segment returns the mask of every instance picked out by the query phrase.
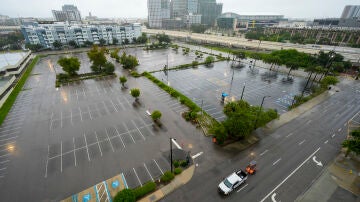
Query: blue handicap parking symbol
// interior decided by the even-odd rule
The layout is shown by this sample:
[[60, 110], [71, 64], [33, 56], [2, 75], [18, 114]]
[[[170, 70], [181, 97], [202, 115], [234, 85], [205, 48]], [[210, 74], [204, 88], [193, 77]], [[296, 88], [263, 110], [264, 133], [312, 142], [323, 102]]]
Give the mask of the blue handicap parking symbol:
[[83, 202], [87, 202], [90, 201], [91, 197], [91, 195], [89, 194], [87, 194], [83, 196]]
[[118, 180], [114, 180], [116, 181], [112, 182], [112, 188], [114, 188], [114, 189], [118, 187], [119, 185], [119, 181]]

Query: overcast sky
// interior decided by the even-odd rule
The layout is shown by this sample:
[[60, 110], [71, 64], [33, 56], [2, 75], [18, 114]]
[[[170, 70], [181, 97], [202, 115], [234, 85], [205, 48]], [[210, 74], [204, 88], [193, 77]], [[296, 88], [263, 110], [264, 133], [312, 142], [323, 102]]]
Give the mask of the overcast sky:
[[[77, 6], [81, 13], [82, 17], [88, 16], [89, 10], [94, 15], [100, 17], [119, 17], [123, 18], [130, 17], [147, 17], [147, 0], [1, 0], [0, 14], [12, 17], [52, 17], [51, 10], [61, 10], [61, 6], [64, 4], [73, 4]], [[360, 5], [360, 0], [217, 0], [217, 2], [223, 3], [223, 12], [234, 12], [240, 14], [243, 12], [268, 12], [281, 14], [288, 18], [307, 18], [330, 17], [340, 17], [340, 16], [345, 5]]]

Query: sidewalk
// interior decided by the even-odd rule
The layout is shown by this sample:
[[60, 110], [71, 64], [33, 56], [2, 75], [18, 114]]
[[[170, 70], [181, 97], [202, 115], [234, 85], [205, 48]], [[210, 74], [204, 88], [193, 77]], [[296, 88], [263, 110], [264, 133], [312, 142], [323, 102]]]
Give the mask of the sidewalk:
[[180, 174], [175, 177], [175, 179], [165, 186], [162, 187], [153, 193], [139, 200], [139, 202], [150, 202], [157, 201], [161, 199], [183, 185], [189, 182], [193, 175], [195, 170], [195, 165], [193, 165], [191, 166], [185, 170]]

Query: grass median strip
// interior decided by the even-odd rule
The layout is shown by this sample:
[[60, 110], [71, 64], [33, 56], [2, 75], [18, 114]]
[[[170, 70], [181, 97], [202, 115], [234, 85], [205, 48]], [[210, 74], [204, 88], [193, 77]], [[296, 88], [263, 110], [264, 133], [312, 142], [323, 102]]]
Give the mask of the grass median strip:
[[33, 67], [35, 66], [39, 59], [39, 56], [36, 56], [28, 66], [27, 68], [21, 77], [18, 81], [14, 89], [6, 100], [3, 105], [0, 109], [0, 125], [2, 124], [11, 108], [16, 100], [17, 97], [19, 93], [22, 89], [27, 79], [31, 74]]

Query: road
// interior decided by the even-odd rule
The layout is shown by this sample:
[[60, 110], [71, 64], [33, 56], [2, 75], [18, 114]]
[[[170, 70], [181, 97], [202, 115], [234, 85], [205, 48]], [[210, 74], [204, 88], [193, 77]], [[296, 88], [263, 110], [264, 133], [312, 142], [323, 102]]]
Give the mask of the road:
[[295, 44], [289, 43], [285, 43], [265, 41], [253, 40], [250, 41], [244, 38], [223, 36], [193, 33], [189, 34], [188, 32], [175, 31], [165, 30], [147, 29], [143, 29], [143, 32], [151, 34], [164, 33], [171, 36], [181, 38], [185, 38], [206, 43], [210, 43], [219, 44], [227, 46], [244, 47], [249, 47], [253, 48], [273, 50], [288, 49], [296, 49], [299, 51], [312, 54], [318, 53], [320, 50], [327, 51], [334, 50], [344, 56], [345, 60], [350, 60], [356, 63], [359, 59], [360, 48], [340, 47], [329, 46], [323, 45], [314, 47], [310, 45]]
[[[346, 136], [347, 122], [350, 118], [360, 110], [360, 83], [356, 81], [342, 80], [339, 85], [340, 91], [333, 94], [330, 98], [306, 112], [287, 124], [282, 126], [274, 133], [261, 135], [262, 139], [259, 143], [229, 159], [217, 164], [206, 163], [207, 169], [197, 169], [192, 180], [187, 184], [162, 200], [163, 201], [217, 201], [221, 200], [236, 201], [293, 201], [308, 189], [316, 178], [319, 177], [326, 167], [340, 151], [340, 144]], [[250, 176], [246, 183], [230, 196], [226, 197], [221, 197], [217, 192], [217, 185], [221, 180], [235, 170], [240, 168], [244, 168], [251, 159], [255, 159], [258, 163], [258, 171], [256, 175]], [[195, 163], [198, 163], [198, 168], [202, 168], [202, 164], [206, 162], [206, 155], [212, 155], [204, 153], [203, 155], [195, 159]]]

